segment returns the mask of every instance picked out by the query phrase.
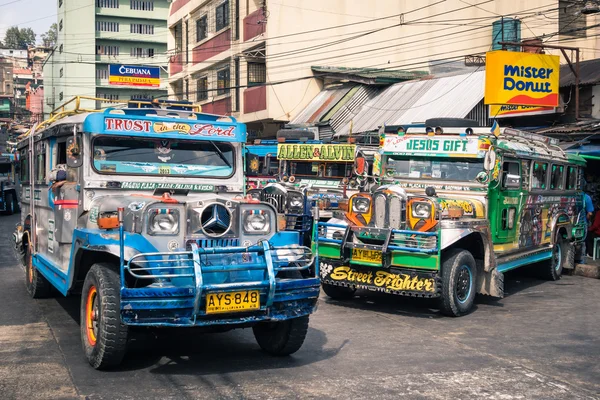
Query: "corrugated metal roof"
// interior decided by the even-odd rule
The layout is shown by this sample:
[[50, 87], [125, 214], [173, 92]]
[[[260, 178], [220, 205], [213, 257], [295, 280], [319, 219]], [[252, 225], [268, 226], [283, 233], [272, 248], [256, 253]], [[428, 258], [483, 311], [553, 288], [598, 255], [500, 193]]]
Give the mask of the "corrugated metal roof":
[[329, 122], [331, 126], [336, 133], [350, 122], [359, 111], [364, 104], [376, 96], [381, 92], [381, 88], [376, 86], [371, 86], [361, 85], [354, 95], [343, 105], [331, 118]]
[[[580, 85], [588, 85], [600, 82], [600, 59], [589, 60], [580, 62], [580, 68], [579, 72], [580, 78]], [[575, 85], [575, 77], [567, 63], [560, 66], [560, 87]]]
[[312, 124], [320, 122], [322, 116], [324, 115], [340, 101], [352, 88], [352, 86], [345, 86], [341, 88], [326, 89], [321, 91], [289, 124]]
[[[392, 85], [363, 105], [360, 110], [353, 119], [353, 133], [358, 133], [376, 130], [383, 124], [394, 125], [421, 123], [430, 118], [445, 117], [463, 118], [483, 99], [485, 71], [477, 71], [471, 73], [431, 79], [402, 82]], [[348, 123], [336, 130], [337, 135], [345, 135], [349, 133], [350, 120]]]
[[427, 75], [426, 71], [384, 70], [380, 69], [364, 68], [329, 67], [327, 66], [312, 66], [311, 68], [313, 72], [317, 73], [319, 77], [330, 76], [335, 76], [344, 77], [350, 79], [358, 79], [358, 81], [365, 81], [362, 83], [377, 84], [388, 84], [418, 78], [422, 76]]

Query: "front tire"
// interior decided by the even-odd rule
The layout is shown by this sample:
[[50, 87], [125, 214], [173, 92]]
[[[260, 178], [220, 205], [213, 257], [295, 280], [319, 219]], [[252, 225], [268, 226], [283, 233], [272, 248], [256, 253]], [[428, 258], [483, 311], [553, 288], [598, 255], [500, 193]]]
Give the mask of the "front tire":
[[254, 336], [262, 350], [274, 356], [286, 356], [296, 352], [300, 349], [305, 339], [308, 330], [309, 316], [301, 317], [283, 321], [271, 322], [261, 322], [253, 327]]
[[444, 257], [442, 265], [442, 285], [441, 308], [442, 313], [449, 316], [456, 317], [469, 313], [473, 306], [476, 293], [477, 271], [475, 260], [469, 251], [458, 249], [452, 249]]
[[31, 247], [28, 244], [25, 253], [25, 267], [26, 285], [27, 291], [31, 298], [35, 299], [46, 298], [51, 295], [52, 288], [50, 283], [37, 269], [33, 264]]
[[121, 322], [120, 313], [120, 276], [109, 263], [94, 264], [86, 276], [82, 293], [80, 311], [80, 329], [83, 348], [89, 363], [96, 369], [105, 369], [120, 364], [126, 351], [128, 328]]
[[353, 298], [356, 291], [356, 289], [348, 287], [333, 285], [322, 282], [321, 285], [323, 290], [327, 296], [333, 299], [338, 300], [347, 300]]

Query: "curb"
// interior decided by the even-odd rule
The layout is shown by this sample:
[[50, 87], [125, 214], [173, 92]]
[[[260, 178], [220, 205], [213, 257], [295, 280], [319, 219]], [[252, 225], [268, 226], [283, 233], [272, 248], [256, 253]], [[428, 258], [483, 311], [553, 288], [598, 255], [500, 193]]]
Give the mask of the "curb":
[[574, 271], [574, 275], [584, 276], [584, 277], [600, 279], [600, 266], [595, 265], [583, 264], [577, 264]]

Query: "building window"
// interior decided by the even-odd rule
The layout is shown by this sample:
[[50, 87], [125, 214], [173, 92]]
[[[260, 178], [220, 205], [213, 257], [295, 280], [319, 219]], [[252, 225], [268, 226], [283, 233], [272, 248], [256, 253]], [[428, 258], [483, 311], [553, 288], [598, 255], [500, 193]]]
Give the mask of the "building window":
[[63, 77], [64, 73], [64, 68], [60, 68], [59, 74], [61, 78]]
[[146, 24], [130, 24], [130, 33], [153, 35], [154, 33], [154, 25]]
[[119, 100], [119, 95], [117, 94], [108, 94], [98, 93], [97, 97], [102, 98], [108, 100]]
[[248, 62], [247, 65], [248, 77], [247, 75], [248, 82], [248, 86], [252, 86], [266, 83], [266, 64], [257, 62]]
[[63, 27], [63, 20], [61, 19], [59, 23], [59, 31], [62, 31]]
[[152, 95], [146, 94], [135, 94], [131, 96], [131, 100], [138, 101], [151, 101], [152, 99]]
[[586, 15], [581, 13], [581, 6], [570, 0], [559, 0], [559, 29], [558, 33], [563, 36], [578, 38], [584, 38], [587, 36], [586, 25]]
[[117, 22], [100, 21], [96, 21], [96, 30], [98, 31], [119, 32], [119, 23]]
[[153, 11], [154, 7], [154, 1], [152, 0], [130, 0], [130, 8], [133, 10], [149, 11]]
[[100, 8], [119, 8], [119, 0], [96, 0], [96, 6]]
[[223, 68], [217, 71], [217, 95], [229, 94], [230, 82], [230, 69], [229, 64]]
[[207, 100], [208, 98], [208, 78], [205, 76], [198, 79], [197, 82], [196, 100], [199, 101]]
[[227, 0], [216, 7], [216, 32], [228, 26], [229, 24], [229, 0]]
[[60, 92], [59, 95], [59, 101], [62, 101], [64, 96], [63, 97], [63, 92]]
[[62, 6], [63, 2], [63, 0], [59, 0], [59, 8]]
[[96, 46], [96, 55], [118, 56], [119, 54], [120, 47], [118, 46], [113, 46], [100, 45]]
[[154, 49], [152, 48], [131, 48], [130, 55], [130, 56], [138, 58], [150, 58], [154, 57]]
[[207, 16], [205, 15], [201, 17], [196, 21], [196, 41], [200, 41], [205, 39], [207, 36]]
[[108, 79], [108, 69], [106, 68], [97, 68], [96, 71], [96, 79]]
[[59, 53], [61, 53], [62, 55], [63, 51], [63, 45], [62, 43], [59, 47]]

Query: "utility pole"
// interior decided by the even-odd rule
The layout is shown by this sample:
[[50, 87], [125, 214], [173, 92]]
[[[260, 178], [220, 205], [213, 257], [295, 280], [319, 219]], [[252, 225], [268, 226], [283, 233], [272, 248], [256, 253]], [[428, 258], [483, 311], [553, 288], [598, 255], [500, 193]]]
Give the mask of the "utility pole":
[[[575, 77], [575, 115], [576, 121], [580, 119], [579, 89], [580, 81], [580, 49], [577, 47], [562, 46], [558, 45], [536, 44], [532, 44], [529, 43], [525, 44], [529, 47], [533, 47], [553, 49], [557, 49], [561, 51]], [[502, 45], [522, 46], [524, 44], [520, 42], [498, 42]], [[574, 51], [575, 53], [575, 62], [574, 66], [569, 56], [566, 53], [567, 50]]]

